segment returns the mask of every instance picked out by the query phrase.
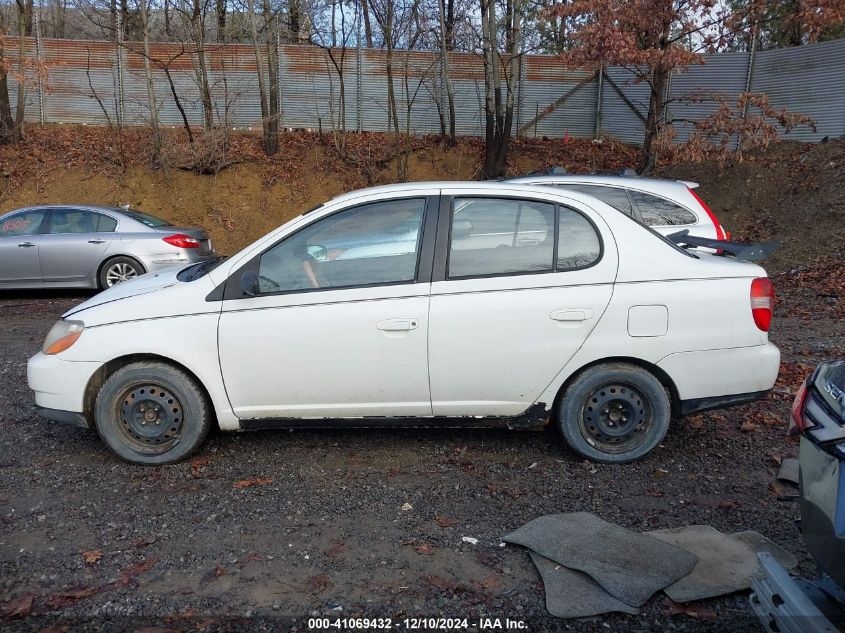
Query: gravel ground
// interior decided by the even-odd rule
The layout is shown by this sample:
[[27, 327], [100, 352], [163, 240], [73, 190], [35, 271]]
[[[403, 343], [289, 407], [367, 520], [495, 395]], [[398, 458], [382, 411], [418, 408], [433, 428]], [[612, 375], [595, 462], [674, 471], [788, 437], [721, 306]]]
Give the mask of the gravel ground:
[[[193, 461], [154, 469], [123, 464], [104, 448], [94, 433], [45, 421], [34, 415], [24, 373], [27, 358], [38, 349], [49, 326], [64, 310], [85, 299], [85, 294], [5, 293], [0, 298], [0, 606], [7, 615], [0, 623], [3, 630], [62, 631], [91, 630], [308, 630], [309, 616], [403, 618], [426, 616], [478, 619], [485, 616], [523, 620], [529, 630], [628, 631], [760, 631], [744, 594], [707, 601], [679, 611], [659, 594], [636, 616], [619, 615], [568, 622], [551, 620], [546, 614], [541, 582], [524, 550], [500, 544], [501, 536], [541, 514], [581, 510], [639, 531], [704, 523], [726, 532], [756, 529], [799, 556], [804, 574], [814, 570], [796, 530], [797, 502], [777, 499], [796, 490], [774, 483], [778, 459], [797, 455], [797, 445], [784, 437], [793, 384], [810, 364], [845, 350], [838, 299], [797, 288], [781, 295], [780, 305], [801, 307], [775, 320], [772, 337], [784, 354], [783, 378], [768, 401], [688, 418], [673, 426], [662, 448], [642, 462], [616, 467], [583, 462], [565, 448], [556, 432], [456, 431], [315, 431], [214, 434]], [[8, 611], [23, 603], [22, 614], [10, 619]]]

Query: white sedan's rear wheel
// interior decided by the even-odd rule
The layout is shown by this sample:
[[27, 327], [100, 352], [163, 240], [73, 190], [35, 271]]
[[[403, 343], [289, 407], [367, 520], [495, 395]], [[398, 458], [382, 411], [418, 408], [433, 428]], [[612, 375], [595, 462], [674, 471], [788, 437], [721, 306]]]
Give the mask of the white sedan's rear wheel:
[[112, 374], [103, 385], [97, 397], [95, 409], [95, 426], [103, 441], [122, 458], [132, 463], [153, 465], [177, 462], [190, 454], [204, 441], [209, 429], [211, 416], [205, 396], [194, 380], [183, 372], [165, 363], [151, 362], [138, 362], [123, 367]]
[[575, 451], [591, 460], [608, 463], [622, 463], [636, 460], [646, 455], [659, 445], [668, 430], [672, 412], [668, 392], [655, 376], [643, 368], [625, 363], [609, 363], [591, 367], [578, 376], [567, 389], [561, 400], [558, 413], [560, 430], [567, 442]]

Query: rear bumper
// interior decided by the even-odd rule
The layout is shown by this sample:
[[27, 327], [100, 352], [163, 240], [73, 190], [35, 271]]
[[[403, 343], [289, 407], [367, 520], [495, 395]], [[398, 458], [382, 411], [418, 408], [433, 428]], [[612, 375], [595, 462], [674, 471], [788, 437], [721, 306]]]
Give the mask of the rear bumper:
[[680, 401], [680, 411], [681, 415], [688, 415], [694, 413], [713, 409], [729, 407], [747, 403], [765, 398], [772, 390], [764, 390], [764, 391], [703, 398], [684, 400]]
[[181, 249], [172, 253], [164, 253], [141, 257], [141, 262], [147, 272], [156, 272], [178, 266], [183, 267], [217, 257], [217, 253], [213, 252], [203, 255], [199, 255], [196, 249]]
[[[773, 387], [778, 374], [780, 363], [780, 352], [775, 345], [769, 343], [755, 346], [674, 353], [665, 357], [656, 364], [669, 375], [675, 384], [680, 401], [715, 402], [719, 399], [729, 404], [752, 400]], [[710, 408], [723, 405], [713, 404], [705, 407]]]
[[750, 605], [766, 631], [773, 633], [829, 633], [836, 630], [834, 625], [804, 591], [797, 581], [792, 578], [773, 556], [767, 553], [758, 553], [759, 569], [752, 581], [752, 593], [749, 599]]

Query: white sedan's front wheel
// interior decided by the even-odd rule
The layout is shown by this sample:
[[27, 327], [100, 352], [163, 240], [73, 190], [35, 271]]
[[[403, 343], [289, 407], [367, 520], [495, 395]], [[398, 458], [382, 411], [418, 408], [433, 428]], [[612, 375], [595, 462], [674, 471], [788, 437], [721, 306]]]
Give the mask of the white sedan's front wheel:
[[625, 363], [607, 363], [589, 368], [579, 375], [567, 389], [561, 400], [558, 412], [559, 427], [568, 444], [581, 455], [595, 461], [607, 463], [624, 463], [640, 459], [658, 446], [667, 432], [671, 417], [671, 403], [666, 389], [654, 375], [641, 367]]
[[204, 394], [193, 379], [180, 370], [165, 363], [151, 362], [140, 362], [127, 365], [114, 372], [104, 383], [97, 397], [95, 409], [95, 426], [101, 438], [119, 456], [132, 463], [151, 465], [174, 463], [188, 456], [204, 441], [210, 426], [210, 411]]

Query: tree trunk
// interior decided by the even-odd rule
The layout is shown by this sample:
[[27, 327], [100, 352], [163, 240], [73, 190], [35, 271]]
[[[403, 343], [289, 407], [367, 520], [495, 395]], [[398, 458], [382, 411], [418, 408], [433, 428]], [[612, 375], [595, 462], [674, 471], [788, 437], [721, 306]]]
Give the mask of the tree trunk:
[[449, 145], [453, 147], [456, 145], [456, 117], [454, 105], [454, 92], [450, 74], [448, 55], [445, 10], [445, 0], [439, 0], [440, 36], [441, 57], [443, 82], [447, 97], [449, 124]]
[[259, 39], [254, 5], [254, 0], [247, 0], [248, 19], [250, 27], [251, 35], [257, 67], [257, 78], [260, 101], [262, 119], [263, 141], [263, 147], [266, 155], [273, 155], [277, 150], [277, 139], [272, 139], [268, 131], [269, 111], [267, 97], [267, 93]]
[[287, 41], [294, 43], [299, 43], [300, 39], [301, 21], [301, 14], [298, 0], [289, 0], [288, 5], [288, 34]]
[[226, 42], [226, 23], [227, 15], [226, 11], [227, 9], [226, 0], [216, 0], [216, 12], [217, 28], [216, 39], [218, 43]]
[[651, 172], [656, 165], [656, 156], [654, 148], [655, 141], [660, 131], [662, 123], [665, 94], [669, 76], [669, 70], [659, 65], [653, 72], [649, 82], [651, 89], [650, 93], [649, 108], [645, 124], [645, 131], [644, 140], [640, 155], [640, 162], [638, 172], [642, 174]]
[[155, 167], [161, 165], [161, 139], [158, 121], [158, 113], [153, 75], [152, 72], [150, 56], [151, 52], [150, 41], [150, 33], [147, 9], [146, 0], [139, 0], [141, 24], [143, 31], [144, 61], [150, 112], [150, 125], [152, 133], [153, 148], [152, 153], [152, 162]]
[[202, 16], [202, 8], [199, 0], [193, 0], [193, 10], [191, 18], [191, 26], [192, 34], [196, 47], [195, 67], [204, 115], [204, 128], [207, 132], [214, 126], [214, 114], [204, 46], [205, 40], [205, 27]]
[[393, 0], [387, 0], [386, 19], [383, 26], [383, 34], [386, 47], [385, 61], [386, 67], [387, 92], [388, 100], [388, 130], [392, 122], [395, 134], [399, 135], [399, 127], [398, 114], [393, 79], [393, 50], [394, 46], [393, 37]]
[[28, 37], [33, 37], [33, 0], [25, 0], [25, 20], [22, 24], [23, 28], [19, 31], [23, 33]]
[[[495, 13], [494, 0], [481, 0], [480, 5], [481, 9], [482, 47], [485, 81], [485, 147], [482, 173], [485, 178], [495, 178], [495, 172], [497, 135], [496, 131], [494, 70], [495, 58], [495, 17], [491, 18], [491, 13]], [[491, 32], [491, 22], [494, 28]]]
[[361, 2], [365, 36], [366, 48], [373, 48], [372, 28], [371, 25], [368, 0], [358, 0]]
[[[18, 40], [18, 85], [15, 117], [12, 132], [12, 141], [17, 142], [23, 138], [23, 133], [25, 110], [25, 103], [27, 91], [26, 74], [26, 39], [22, 35]], [[19, 33], [31, 32], [31, 25], [29, 21], [32, 14], [32, 2], [25, 0], [17, 0]]]
[[266, 46], [268, 62], [269, 88], [268, 96], [269, 110], [269, 117], [267, 123], [268, 128], [266, 135], [270, 141], [268, 154], [275, 154], [278, 150], [279, 122], [280, 105], [279, 98], [279, 62], [278, 43], [274, 35], [278, 32], [274, 25], [274, 17], [270, 0], [263, 0], [263, 6], [266, 36]]
[[0, 144], [7, 144], [14, 141], [14, 122], [12, 118], [10, 103], [9, 98], [7, 72], [6, 68], [4, 50], [0, 41]]

